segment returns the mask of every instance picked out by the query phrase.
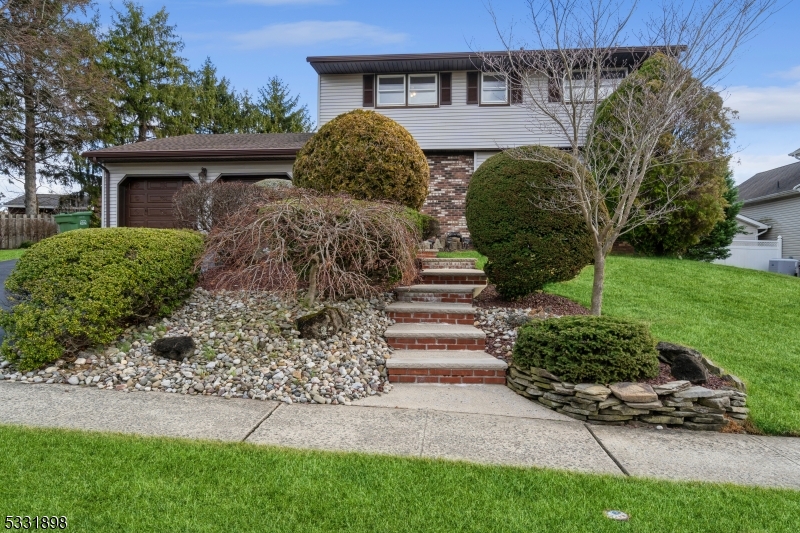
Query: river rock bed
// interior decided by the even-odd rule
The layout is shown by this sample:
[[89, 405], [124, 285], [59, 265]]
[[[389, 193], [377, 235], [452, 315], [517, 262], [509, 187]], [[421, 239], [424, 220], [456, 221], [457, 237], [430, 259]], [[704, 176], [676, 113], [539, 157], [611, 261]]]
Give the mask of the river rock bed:
[[[294, 325], [296, 318], [324, 308], [321, 303], [312, 308], [265, 293], [210, 292], [198, 287], [180, 309], [167, 318], [131, 328], [113, 345], [101, 350], [86, 350], [72, 361], [60, 360], [41, 371], [22, 373], [0, 358], [0, 377], [5, 380], [29, 383], [58, 383], [135, 392], [160, 392], [283, 401], [287, 403], [348, 404], [354, 400], [390, 391], [385, 362], [392, 354], [382, 334], [392, 322], [382, 311], [392, 298], [387, 294], [370, 300], [354, 299], [343, 302], [325, 302], [340, 308], [350, 319], [340, 334], [321, 340], [301, 339]], [[193, 355], [181, 361], [159, 358], [152, 353], [151, 346], [157, 338], [190, 335], [196, 346]]]

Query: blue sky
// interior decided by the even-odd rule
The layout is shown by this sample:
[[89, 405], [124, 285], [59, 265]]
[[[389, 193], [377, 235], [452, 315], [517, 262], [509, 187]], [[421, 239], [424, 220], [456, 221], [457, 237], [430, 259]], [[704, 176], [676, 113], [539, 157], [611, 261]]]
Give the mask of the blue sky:
[[[500, 45], [483, 0], [406, 0], [400, 3], [359, 0], [268, 0], [166, 1], [139, 0], [150, 15], [164, 5], [185, 42], [184, 55], [195, 69], [209, 55], [221, 74], [229, 78], [237, 89], [255, 90], [274, 74], [281, 77], [316, 116], [317, 79], [315, 73], [305, 60], [307, 56], [318, 55], [437, 52], [499, 49]], [[800, 30], [800, 1], [794, 0], [769, 21], [764, 31], [740, 52], [721, 90], [730, 106], [738, 109], [735, 176], [738, 183], [758, 172], [794, 162], [787, 154], [800, 148]], [[522, 24], [517, 31], [524, 32], [525, 0], [492, 0], [503, 27], [514, 21]], [[98, 6], [103, 24], [110, 22], [110, 2], [100, 2]]]

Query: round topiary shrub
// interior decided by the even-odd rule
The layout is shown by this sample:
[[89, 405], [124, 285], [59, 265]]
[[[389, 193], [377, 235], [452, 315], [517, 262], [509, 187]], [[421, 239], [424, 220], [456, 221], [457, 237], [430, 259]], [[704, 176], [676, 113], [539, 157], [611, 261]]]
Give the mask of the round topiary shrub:
[[3, 353], [9, 360], [17, 362], [21, 370], [30, 370], [90, 346], [112, 342], [127, 326], [150, 316], [162, 316], [171, 312], [191, 291], [197, 280], [196, 263], [203, 249], [204, 239], [199, 233], [182, 230], [168, 230], [137, 228], [98, 228], [63, 233], [34, 244], [20, 260], [6, 282], [6, 287], [19, 303], [9, 312], [3, 313], [0, 322], [6, 333], [2, 347]]
[[294, 166], [293, 180], [295, 185], [323, 192], [345, 192], [357, 199], [372, 200], [389, 200], [419, 210], [427, 196], [430, 171], [424, 154], [409, 132], [396, 122], [373, 111], [355, 110], [338, 116], [323, 126], [305, 145], [298, 153]]
[[[552, 181], [564, 178], [553, 164], [515, 159], [505, 153], [500, 153], [486, 160], [472, 176], [466, 196], [466, 220], [475, 248], [489, 259], [484, 271], [503, 297], [522, 297], [541, 289], [548, 283], [573, 279], [593, 258], [590, 236], [582, 218], [575, 214], [539, 209], [535, 203], [553, 194]], [[535, 150], [552, 152], [553, 157], [570, 157], [553, 149], [535, 146]]]
[[520, 328], [518, 339], [513, 350], [513, 364], [521, 368], [544, 368], [563, 379], [576, 383], [600, 383], [605, 384], [623, 381], [633, 381], [655, 377], [659, 373], [658, 354], [655, 348], [656, 344], [646, 324], [624, 319], [601, 316], [575, 316], [534, 321]]

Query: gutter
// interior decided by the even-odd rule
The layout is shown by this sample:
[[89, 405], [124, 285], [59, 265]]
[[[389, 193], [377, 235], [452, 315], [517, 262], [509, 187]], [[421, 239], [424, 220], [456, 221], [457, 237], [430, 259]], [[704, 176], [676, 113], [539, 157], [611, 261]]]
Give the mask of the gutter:
[[743, 201], [744, 206], [750, 205], [754, 205], [779, 199], [787, 198], [795, 196], [800, 194], [800, 185], [799, 185], [790, 190], [772, 194]]
[[184, 160], [191, 159], [223, 159], [234, 158], [238, 159], [245, 158], [262, 158], [295, 156], [301, 148], [254, 150], [250, 149], [230, 150], [193, 150], [153, 151], [88, 151], [80, 154], [95, 161], [119, 161], [123, 160], [136, 161], [150, 161], [178, 159]]

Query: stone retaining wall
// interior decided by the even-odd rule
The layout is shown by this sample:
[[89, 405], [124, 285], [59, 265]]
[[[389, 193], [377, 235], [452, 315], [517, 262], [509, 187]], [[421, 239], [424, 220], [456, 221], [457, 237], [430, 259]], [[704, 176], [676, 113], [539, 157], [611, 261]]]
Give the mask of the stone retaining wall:
[[720, 431], [731, 419], [740, 423], [747, 418], [746, 393], [732, 388], [715, 390], [693, 385], [688, 381], [675, 381], [655, 386], [642, 383], [617, 383], [606, 386], [595, 384], [574, 384], [565, 382], [546, 370], [533, 367], [526, 370], [512, 365], [507, 376], [507, 385], [517, 393], [570, 417], [593, 424], [614, 425], [624, 425], [632, 422], [679, 427], [692, 430]]

